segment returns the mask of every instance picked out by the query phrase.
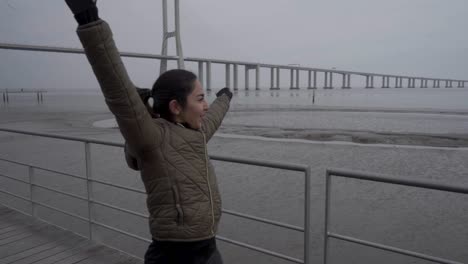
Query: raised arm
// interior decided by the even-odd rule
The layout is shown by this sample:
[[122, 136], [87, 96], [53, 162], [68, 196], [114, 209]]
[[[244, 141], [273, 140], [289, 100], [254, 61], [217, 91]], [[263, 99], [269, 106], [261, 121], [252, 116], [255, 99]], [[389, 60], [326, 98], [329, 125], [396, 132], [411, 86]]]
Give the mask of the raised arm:
[[223, 88], [217, 93], [217, 97], [213, 103], [210, 106], [203, 120], [203, 129], [206, 135], [206, 139], [208, 142], [221, 124], [223, 119], [229, 108], [232, 95], [228, 88]]
[[122, 61], [118, 50], [115, 45], [110, 27], [105, 21], [99, 19], [97, 13], [97, 9], [93, 0], [66, 0], [76, 19], [80, 25], [78, 28], [77, 33], [82, 44], [89, 62], [98, 81], [105, 98], [105, 101], [111, 111], [115, 116], [121, 132], [130, 148], [135, 151], [137, 155], [142, 152], [155, 148], [159, 143], [161, 132], [159, 127], [154, 124], [151, 117], [137, 92], [136, 88], [131, 81], [129, 77]]

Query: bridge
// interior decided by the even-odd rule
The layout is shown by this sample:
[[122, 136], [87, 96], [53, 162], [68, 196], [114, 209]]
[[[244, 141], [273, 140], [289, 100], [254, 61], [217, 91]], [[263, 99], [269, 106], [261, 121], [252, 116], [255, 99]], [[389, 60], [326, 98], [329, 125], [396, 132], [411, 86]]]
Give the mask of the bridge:
[[[418, 87], [423, 88], [439, 88], [443, 87], [448, 88], [464, 88], [468, 80], [399, 75], [365, 72], [348, 71], [332, 69], [315, 68], [296, 65], [285, 65], [269, 64], [257, 62], [247, 62], [205, 58], [185, 57], [182, 61], [198, 63], [198, 77], [200, 81], [209, 92], [212, 88], [212, 64], [219, 64], [224, 65], [225, 81], [224, 86], [231, 87], [235, 90], [241, 89], [239, 82], [239, 69], [244, 69], [244, 84], [243, 89], [250, 90], [250, 73], [254, 70], [255, 78], [255, 90], [260, 90], [260, 87], [269, 87], [270, 90], [279, 90], [282, 72], [289, 72], [290, 89], [300, 89], [301, 77], [306, 76], [308, 85], [303, 88], [310, 89], [316, 89], [320, 88], [329, 89], [335, 88], [334, 78], [341, 76], [341, 89], [349, 89], [353, 88], [352, 81], [358, 78], [366, 82], [365, 88], [371, 89], [377, 87], [376, 79], [381, 81], [381, 88], [401, 88], [405, 87], [410, 88], [414, 88]], [[76, 54], [84, 54], [83, 49], [60, 47], [29, 45], [22, 45], [11, 43], [0, 43], [0, 49], [45, 52]], [[162, 62], [169, 60], [179, 61], [179, 56], [173, 56], [128, 52], [121, 52], [122, 57], [149, 59], [156, 59]], [[269, 69], [270, 73], [269, 77], [270, 82], [266, 84], [262, 83], [262, 79], [260, 73], [263, 68]], [[320, 86], [318, 75], [321, 75], [323, 82]]]

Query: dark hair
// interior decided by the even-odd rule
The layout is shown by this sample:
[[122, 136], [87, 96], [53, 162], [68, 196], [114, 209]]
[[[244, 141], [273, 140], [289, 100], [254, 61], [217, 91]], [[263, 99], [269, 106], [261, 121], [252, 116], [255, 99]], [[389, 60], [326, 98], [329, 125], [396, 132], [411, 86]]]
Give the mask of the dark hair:
[[163, 118], [167, 120], [172, 120], [172, 115], [169, 108], [169, 101], [175, 100], [183, 107], [185, 107], [187, 102], [187, 96], [194, 90], [194, 83], [197, 78], [195, 74], [186, 70], [177, 69], [173, 70], [170, 70], [160, 75], [154, 84], [151, 93], [153, 100], [153, 111], [158, 114]]

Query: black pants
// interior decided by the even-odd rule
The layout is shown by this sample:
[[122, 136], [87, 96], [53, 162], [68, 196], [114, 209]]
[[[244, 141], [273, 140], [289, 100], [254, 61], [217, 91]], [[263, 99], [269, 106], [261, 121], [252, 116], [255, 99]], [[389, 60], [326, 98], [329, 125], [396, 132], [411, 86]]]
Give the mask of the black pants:
[[159, 241], [154, 240], [149, 246], [147, 251], [145, 254], [145, 264], [222, 264], [222, 258], [216, 246], [216, 242], [215, 238], [211, 238], [211, 239], [193, 242], [181, 242]]

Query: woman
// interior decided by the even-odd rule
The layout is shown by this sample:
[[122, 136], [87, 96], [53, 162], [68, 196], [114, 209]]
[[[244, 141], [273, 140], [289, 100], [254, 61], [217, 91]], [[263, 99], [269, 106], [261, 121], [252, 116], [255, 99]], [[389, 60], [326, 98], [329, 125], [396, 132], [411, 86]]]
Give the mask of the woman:
[[153, 112], [161, 117], [153, 119], [128, 76], [112, 37], [112, 33], [107, 23], [99, 18], [95, 0], [65, 0], [79, 24], [77, 33], [103, 93], [109, 109], [115, 116], [121, 132], [126, 141], [128, 152], [135, 158], [134, 167], [140, 170], [147, 194], [147, 205], [150, 216], [149, 223], [153, 241], [145, 255], [145, 263], [185, 263], [222, 263], [221, 257], [216, 247], [215, 237], [221, 215], [221, 201], [214, 170], [208, 156], [206, 144], [218, 128], [228, 110], [232, 94], [227, 87], [217, 93], [217, 98], [208, 109], [201, 84], [193, 73], [183, 70], [172, 70], [160, 75], [150, 92], [154, 101]]

